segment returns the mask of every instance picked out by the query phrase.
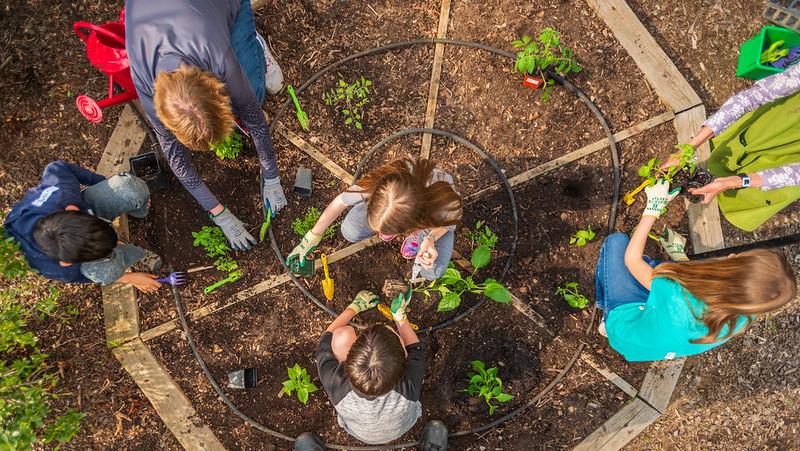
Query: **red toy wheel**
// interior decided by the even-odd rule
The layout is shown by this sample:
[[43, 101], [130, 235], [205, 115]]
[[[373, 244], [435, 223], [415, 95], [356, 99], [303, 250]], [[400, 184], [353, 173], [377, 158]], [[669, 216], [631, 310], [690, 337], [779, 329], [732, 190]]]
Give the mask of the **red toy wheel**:
[[102, 108], [91, 98], [85, 95], [81, 95], [76, 98], [76, 105], [80, 113], [90, 122], [97, 123], [101, 122], [103, 118]]

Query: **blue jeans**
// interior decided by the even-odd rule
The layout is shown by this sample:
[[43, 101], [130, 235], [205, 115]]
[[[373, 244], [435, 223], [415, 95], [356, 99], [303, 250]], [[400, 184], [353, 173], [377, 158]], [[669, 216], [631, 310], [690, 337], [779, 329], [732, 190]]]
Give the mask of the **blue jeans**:
[[[619, 306], [629, 303], [643, 303], [647, 301], [650, 291], [640, 284], [625, 266], [624, 255], [629, 242], [629, 236], [624, 233], [618, 232], [608, 236], [605, 240], [601, 249], [596, 270], [596, 306], [602, 310], [606, 319], [610, 311]], [[644, 256], [644, 260], [653, 267], [657, 266], [660, 262]]]
[[[104, 181], [86, 188], [82, 192], [82, 197], [92, 211], [95, 216], [110, 222], [122, 214], [126, 213], [138, 218], [144, 218], [148, 213], [149, 192], [144, 181], [132, 175], [125, 173], [121, 173], [108, 178]], [[125, 270], [149, 254], [149, 251], [137, 246], [128, 244], [117, 245], [110, 257], [94, 261], [81, 263], [81, 273], [86, 277], [96, 283], [107, 285], [111, 284], [124, 274]]]
[[[340, 228], [343, 237], [347, 240], [352, 243], [358, 242], [373, 236], [376, 233], [369, 227], [367, 219], [367, 206], [366, 202], [361, 202], [353, 206], [345, 217]], [[438, 254], [432, 269], [422, 269], [419, 275], [427, 280], [435, 280], [442, 276], [447, 269], [452, 256], [454, 245], [454, 231], [450, 230], [436, 241], [436, 247]]]
[[266, 61], [264, 55], [264, 51], [256, 38], [256, 26], [250, 0], [243, 0], [239, 11], [232, 26], [230, 37], [232, 47], [242, 68], [249, 79], [259, 104], [264, 102], [266, 91], [265, 85], [266, 75]]

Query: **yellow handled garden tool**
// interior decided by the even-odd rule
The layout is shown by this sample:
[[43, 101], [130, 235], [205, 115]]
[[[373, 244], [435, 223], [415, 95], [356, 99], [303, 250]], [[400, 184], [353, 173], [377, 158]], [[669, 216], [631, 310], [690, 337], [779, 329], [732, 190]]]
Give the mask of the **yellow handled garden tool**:
[[325, 296], [328, 301], [333, 300], [335, 290], [334, 285], [334, 280], [330, 278], [327, 257], [327, 255], [323, 253], [321, 256], [321, 260], [323, 265], [324, 277], [322, 281], [322, 288]]
[[649, 185], [649, 180], [644, 180], [639, 186], [625, 194], [623, 197], [623, 200], [626, 206], [632, 205], [636, 200], [635, 196]]
[[[377, 307], [381, 314], [386, 318], [391, 321], [393, 321], [394, 320], [392, 315], [391, 308], [381, 303]], [[415, 324], [409, 321], [409, 325], [411, 326], [413, 330], [418, 331], [419, 327]]]

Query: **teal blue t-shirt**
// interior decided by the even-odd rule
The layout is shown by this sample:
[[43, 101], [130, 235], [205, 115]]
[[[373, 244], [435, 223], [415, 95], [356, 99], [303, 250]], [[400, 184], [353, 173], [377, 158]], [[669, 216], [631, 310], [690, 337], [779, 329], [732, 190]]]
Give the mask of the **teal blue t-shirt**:
[[[659, 277], [652, 281], [650, 295], [645, 303], [633, 303], [622, 305], [613, 309], [606, 320], [606, 330], [611, 347], [621, 354], [629, 361], [647, 361], [672, 359], [701, 353], [718, 346], [728, 339], [706, 344], [695, 344], [690, 341], [707, 335], [708, 329], [700, 319], [705, 309], [705, 304], [693, 296], [678, 283], [670, 279]], [[746, 316], [741, 316], [737, 322], [736, 331], [740, 331], [747, 321]], [[727, 325], [721, 331], [720, 336], [727, 335]]]

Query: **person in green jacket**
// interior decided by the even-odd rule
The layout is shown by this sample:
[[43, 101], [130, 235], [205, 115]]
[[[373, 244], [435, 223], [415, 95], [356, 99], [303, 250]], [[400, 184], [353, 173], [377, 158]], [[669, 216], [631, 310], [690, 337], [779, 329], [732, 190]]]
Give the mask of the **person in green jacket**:
[[678, 190], [669, 191], [669, 182], [661, 180], [646, 189], [647, 203], [641, 220], [630, 238], [624, 233], [611, 234], [605, 241], [600, 253], [596, 274], [597, 304], [603, 311], [599, 332], [607, 337], [610, 345], [628, 361], [647, 361], [673, 359], [700, 353], [716, 347], [743, 332], [756, 316], [777, 310], [796, 296], [796, 282], [791, 267], [784, 257], [768, 250], [752, 250], [723, 258], [692, 261], [658, 262], [643, 255], [648, 234], [669, 201], [677, 195]]

